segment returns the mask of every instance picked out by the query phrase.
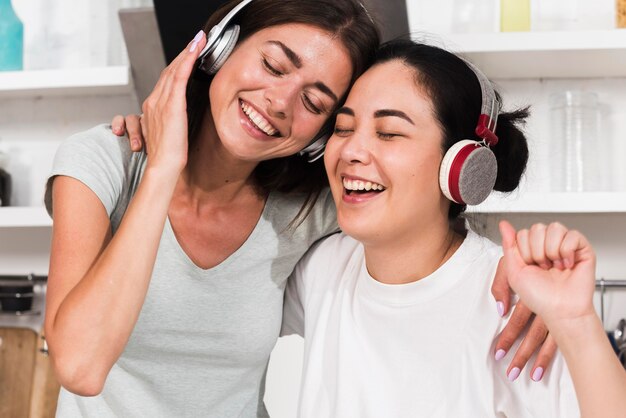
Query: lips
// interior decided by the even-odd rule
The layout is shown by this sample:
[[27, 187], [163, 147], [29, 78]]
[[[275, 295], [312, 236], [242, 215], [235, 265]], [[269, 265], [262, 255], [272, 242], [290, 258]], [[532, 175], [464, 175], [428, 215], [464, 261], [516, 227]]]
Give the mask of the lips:
[[250, 104], [240, 99], [240, 106], [244, 114], [249, 120], [254, 127], [266, 135], [276, 137], [280, 136], [280, 132], [259, 112]]
[[365, 179], [342, 176], [343, 192], [342, 198], [345, 203], [362, 203], [368, 201], [377, 197], [386, 190], [387, 187], [377, 182]]

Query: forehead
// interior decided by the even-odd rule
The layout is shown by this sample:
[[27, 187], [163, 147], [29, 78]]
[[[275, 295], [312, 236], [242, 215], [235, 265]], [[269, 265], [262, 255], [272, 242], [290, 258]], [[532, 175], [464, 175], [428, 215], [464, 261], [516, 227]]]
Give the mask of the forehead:
[[398, 60], [394, 60], [384, 63], [376, 64], [358, 78], [350, 93], [346, 102], [346, 106], [365, 113], [381, 109], [396, 109], [401, 110], [408, 114], [417, 116], [422, 115], [426, 112], [431, 115], [432, 105], [431, 100], [425, 89], [417, 84], [415, 70]]
[[248, 38], [256, 44], [277, 40], [283, 43], [296, 52], [305, 60], [309, 60], [313, 61], [325, 57], [335, 57], [342, 54], [349, 58], [347, 49], [341, 40], [326, 30], [310, 24], [298, 23], [290, 23], [267, 27], [256, 32]]

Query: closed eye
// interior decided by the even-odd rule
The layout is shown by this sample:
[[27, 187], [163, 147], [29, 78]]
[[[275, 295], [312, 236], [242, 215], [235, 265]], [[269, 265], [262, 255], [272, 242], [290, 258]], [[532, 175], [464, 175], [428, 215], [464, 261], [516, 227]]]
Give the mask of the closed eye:
[[262, 63], [264, 67], [267, 71], [273, 75], [280, 77], [281, 76], [285, 74], [283, 73], [272, 66], [266, 58], [262, 58]]
[[398, 134], [392, 133], [376, 131], [378, 132], [376, 133], [379, 138], [383, 140], [390, 140], [396, 137], [403, 136]]
[[306, 94], [303, 94], [303, 101], [306, 108], [311, 112], [315, 114], [321, 114], [323, 110], [316, 106]]
[[353, 131], [349, 129], [344, 129], [337, 127], [335, 127], [333, 131], [335, 135], [340, 136], [345, 136], [349, 135]]

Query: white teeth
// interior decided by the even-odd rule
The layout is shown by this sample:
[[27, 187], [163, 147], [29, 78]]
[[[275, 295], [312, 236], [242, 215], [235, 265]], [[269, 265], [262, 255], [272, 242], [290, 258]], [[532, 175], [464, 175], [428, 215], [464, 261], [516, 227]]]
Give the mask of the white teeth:
[[379, 191], [385, 190], [385, 187], [379, 184], [369, 181], [353, 180], [349, 180], [345, 178], [343, 180], [343, 186], [348, 190], [365, 190], [367, 191], [372, 190], [376, 191], [377, 190], [381, 190]]
[[258, 129], [271, 136], [272, 136], [279, 132], [261, 115], [257, 112], [250, 106], [243, 102], [241, 102], [241, 107], [243, 111], [248, 117], [255, 125]]

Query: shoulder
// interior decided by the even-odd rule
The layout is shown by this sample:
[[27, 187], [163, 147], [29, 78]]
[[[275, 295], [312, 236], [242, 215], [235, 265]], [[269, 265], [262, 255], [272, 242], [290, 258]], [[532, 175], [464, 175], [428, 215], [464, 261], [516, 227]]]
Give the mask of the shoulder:
[[363, 256], [362, 245], [354, 239], [343, 233], [336, 233], [319, 241], [311, 247], [298, 263], [299, 272], [305, 281], [309, 277], [313, 278], [316, 284], [320, 283], [324, 280], [335, 281], [336, 277], [341, 276], [348, 268], [355, 259], [362, 260]]
[[502, 255], [502, 250], [501, 246], [495, 243], [488, 238], [480, 235], [471, 230], [468, 230], [466, 237], [462, 245], [463, 247], [465, 257], [471, 262], [473, 261], [490, 265], [499, 261]]
[[133, 152], [130, 148], [129, 142], [126, 137], [119, 137], [113, 134], [109, 125], [102, 124], [85, 131], [74, 134], [63, 141], [57, 151], [57, 158], [72, 157], [82, 157], [90, 159], [108, 159], [121, 162], [129, 160]]
[[68, 176], [80, 181], [92, 190], [102, 202], [110, 217], [122, 197], [127, 195], [130, 188], [137, 184], [145, 159], [145, 153], [133, 153], [128, 142], [127, 138], [114, 135], [108, 125], [99, 125], [88, 130], [72, 135], [61, 143], [55, 155], [51, 171], [47, 182], [44, 200], [49, 213], [52, 214], [52, 195], [53, 179], [57, 176]]

